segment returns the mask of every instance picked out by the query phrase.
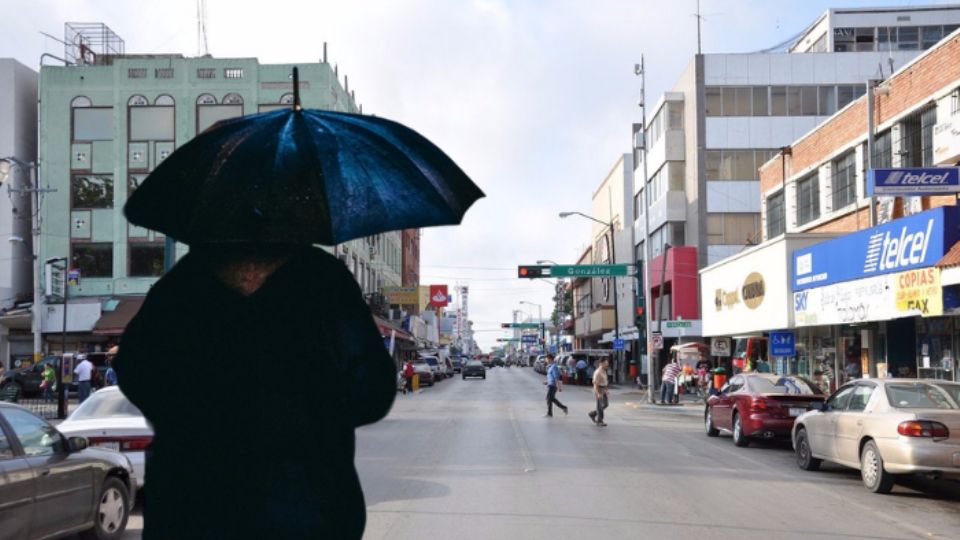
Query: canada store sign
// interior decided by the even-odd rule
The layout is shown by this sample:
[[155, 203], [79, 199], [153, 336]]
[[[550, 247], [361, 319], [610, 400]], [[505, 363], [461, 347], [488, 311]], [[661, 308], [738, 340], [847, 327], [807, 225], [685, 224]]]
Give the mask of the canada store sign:
[[797, 250], [793, 254], [792, 285], [793, 291], [798, 291], [880, 275], [933, 266], [960, 237], [957, 207], [941, 207]]

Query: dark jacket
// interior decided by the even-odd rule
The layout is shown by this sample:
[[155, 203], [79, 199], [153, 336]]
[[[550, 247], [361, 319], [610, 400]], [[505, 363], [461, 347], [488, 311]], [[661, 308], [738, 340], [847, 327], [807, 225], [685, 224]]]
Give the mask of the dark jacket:
[[306, 249], [275, 271], [252, 296], [243, 296], [218, 281], [201, 255], [188, 254], [151, 289], [142, 308], [124, 333], [115, 366], [123, 393], [144, 412], [156, 431], [146, 463], [145, 539], [240, 538], [361, 538], [365, 523], [365, 506], [354, 463], [354, 428], [384, 418], [395, 396], [395, 369], [354, 278], [341, 262], [319, 249]]

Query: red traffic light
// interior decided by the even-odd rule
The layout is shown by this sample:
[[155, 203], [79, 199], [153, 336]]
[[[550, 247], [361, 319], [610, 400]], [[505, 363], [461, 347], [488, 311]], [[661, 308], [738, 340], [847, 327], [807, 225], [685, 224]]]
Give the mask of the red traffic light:
[[546, 273], [546, 270], [550, 268], [549, 266], [541, 265], [522, 265], [518, 267], [518, 278], [526, 278], [530, 279], [543, 277]]

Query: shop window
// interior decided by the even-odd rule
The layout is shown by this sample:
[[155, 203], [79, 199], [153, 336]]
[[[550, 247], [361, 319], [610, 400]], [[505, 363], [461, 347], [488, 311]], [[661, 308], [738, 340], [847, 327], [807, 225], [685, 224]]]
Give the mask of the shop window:
[[72, 112], [73, 118], [73, 141], [90, 141], [113, 140], [113, 107], [84, 107], [82, 108], [74, 108]]
[[104, 209], [113, 207], [113, 175], [95, 174], [97, 175], [74, 175], [71, 182], [72, 204], [72, 209]]
[[152, 243], [148, 244], [130, 244], [128, 248], [128, 275], [131, 277], [159, 277], [163, 272], [165, 249], [164, 244], [158, 243]]
[[815, 171], [814, 173], [799, 181], [797, 188], [797, 221], [798, 225], [802, 225], [820, 217], [819, 196], [819, 179], [818, 175]]
[[90, 243], [88, 244], [73, 244], [71, 256], [72, 266], [80, 269], [81, 275], [81, 279], [90, 278], [113, 277], [113, 243]]
[[833, 171], [832, 184], [832, 204], [834, 212], [855, 202], [856, 198], [856, 163], [855, 152], [852, 151], [833, 161], [832, 166]]
[[166, 106], [151, 106], [147, 107], [129, 107], [129, 141], [169, 141], [175, 139], [175, 122], [174, 107]]

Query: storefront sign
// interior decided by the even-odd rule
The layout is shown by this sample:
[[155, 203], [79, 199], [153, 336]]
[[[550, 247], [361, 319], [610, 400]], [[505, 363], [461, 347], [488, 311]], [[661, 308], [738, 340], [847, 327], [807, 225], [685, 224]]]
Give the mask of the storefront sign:
[[430, 305], [437, 307], [443, 307], [447, 306], [449, 302], [447, 285], [430, 285]]
[[960, 168], [954, 167], [930, 167], [922, 168], [872, 169], [868, 171], [867, 187], [868, 195], [917, 196], [960, 192]]
[[956, 207], [939, 207], [919, 214], [903, 218], [862, 231], [850, 234], [795, 251], [793, 255], [792, 288], [796, 291], [883, 274], [887, 274], [906, 270], [933, 266], [960, 237], [958, 212]]
[[899, 312], [916, 312], [925, 317], [943, 315], [943, 298], [940, 280], [940, 270], [936, 268], [925, 268], [896, 274], [896, 307]]
[[411, 287], [383, 287], [381, 290], [386, 299], [388, 304], [411, 305], [416, 305], [419, 301], [419, 288], [415, 286]]
[[729, 357], [731, 354], [730, 339], [722, 337], [711, 338], [711, 355], [721, 357]]

